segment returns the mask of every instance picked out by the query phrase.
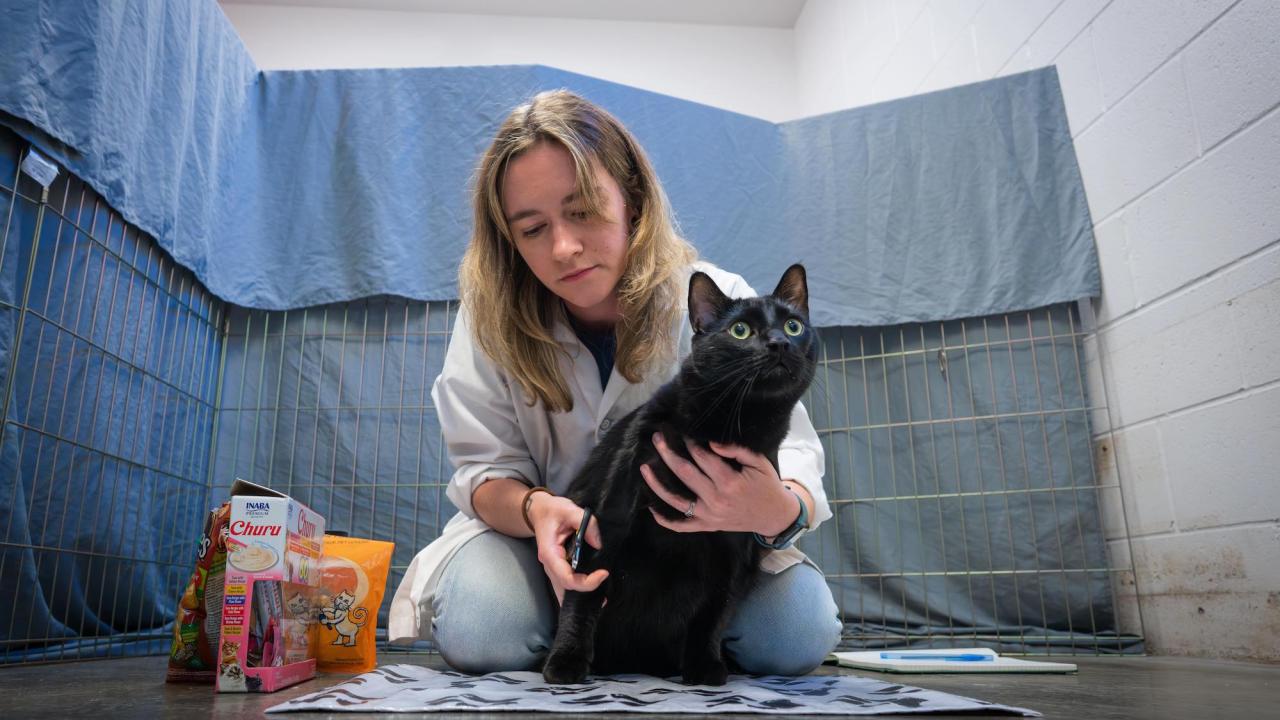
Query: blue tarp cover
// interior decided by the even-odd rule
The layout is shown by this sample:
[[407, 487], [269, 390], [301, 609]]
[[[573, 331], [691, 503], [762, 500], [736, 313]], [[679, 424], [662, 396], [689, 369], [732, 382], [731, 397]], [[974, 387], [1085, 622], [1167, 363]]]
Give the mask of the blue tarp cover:
[[1055, 70], [1045, 69], [969, 86], [780, 124], [542, 66], [261, 72], [255, 67], [229, 22], [213, 2], [85, 1], [8, 3], [0, 11], [0, 109], [3, 119], [83, 178], [226, 301], [258, 309], [288, 309], [385, 293], [423, 300], [456, 299], [456, 268], [469, 234], [468, 185], [476, 161], [507, 111], [539, 90], [568, 87], [608, 108], [634, 131], [655, 161], [684, 233], [706, 257], [766, 289], [791, 261], [809, 265], [814, 322], [823, 325], [872, 325], [975, 316], [1097, 295], [1100, 286], [1090, 222]]

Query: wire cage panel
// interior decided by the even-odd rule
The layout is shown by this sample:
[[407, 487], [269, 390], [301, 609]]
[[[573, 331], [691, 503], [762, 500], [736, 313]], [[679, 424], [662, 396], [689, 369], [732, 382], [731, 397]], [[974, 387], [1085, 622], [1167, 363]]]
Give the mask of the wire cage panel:
[[[1137, 648], [1137, 637], [1118, 638], [1111, 584], [1117, 570], [1109, 565], [1101, 532], [1085, 395], [1079, 358], [1081, 332], [1073, 307], [1065, 304], [1035, 311], [953, 322], [870, 328], [824, 328], [819, 373], [806, 402], [827, 452], [827, 490], [837, 517], [801, 543], [827, 574], [846, 620], [846, 647], [981, 643], [1012, 652], [1118, 652]], [[217, 446], [216, 485], [223, 487], [235, 476], [264, 479], [327, 514], [333, 527], [397, 542], [390, 585], [394, 588], [414, 553], [431, 540], [455, 510], [443, 493], [451, 473], [428, 390], [443, 361], [455, 305], [376, 298], [284, 314], [231, 310]]]
[[218, 418], [213, 485], [215, 497], [222, 497], [237, 476], [283, 490], [326, 517], [327, 528], [397, 543], [379, 624], [384, 628], [390, 597], [415, 553], [436, 537], [456, 510], [442, 491], [452, 475], [430, 395], [430, 386], [440, 371], [457, 307], [455, 303], [422, 303], [388, 296], [287, 312], [264, 312], [233, 308], [228, 316], [222, 404]]
[[845, 645], [852, 647], [950, 647], [979, 644], [1010, 652], [1069, 653], [1131, 652], [1141, 648], [1141, 628], [1119, 629], [1113, 592], [1118, 573], [1129, 570], [1109, 563], [1101, 527], [1098, 480], [1094, 471], [1081, 350], [1083, 333], [1073, 304], [1063, 304], [1026, 312], [957, 321], [878, 328], [829, 328], [821, 331], [822, 353], [817, 379], [806, 401], [828, 455], [827, 491], [836, 517], [801, 544], [825, 571], [846, 621]]
[[0, 664], [167, 652], [177, 594], [191, 570], [192, 527], [199, 531], [208, 502], [207, 476], [218, 381], [220, 304], [149, 238], [127, 223], [81, 181], [63, 174], [46, 191], [18, 171], [24, 144], [6, 128], [0, 131], [0, 338], [0, 378], [4, 420], [0, 432], [0, 609]]

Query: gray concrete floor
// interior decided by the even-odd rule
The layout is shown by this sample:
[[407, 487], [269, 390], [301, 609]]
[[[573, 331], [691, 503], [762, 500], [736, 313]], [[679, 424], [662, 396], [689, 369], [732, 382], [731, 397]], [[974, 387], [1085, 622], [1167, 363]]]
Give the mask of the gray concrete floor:
[[[1035, 709], [1050, 719], [1083, 718], [1103, 720], [1117, 718], [1245, 720], [1280, 718], [1280, 667], [1174, 658], [1077, 658], [1078, 675], [898, 675], [862, 674], [991, 701]], [[236, 719], [262, 716], [263, 710], [284, 700], [335, 684], [348, 677], [329, 674], [270, 695], [215, 695], [210, 686], [167, 685], [163, 681], [166, 657], [149, 657], [37, 666], [0, 668], [0, 718], [182, 718]], [[437, 656], [387, 655], [381, 659], [386, 663], [410, 662], [433, 667], [444, 667]], [[433, 718], [455, 717], [461, 720], [480, 720], [477, 713], [432, 713]], [[853, 674], [850, 670], [824, 666], [820, 674]], [[273, 717], [318, 718], [320, 713], [293, 714]], [[345, 713], [328, 717], [349, 720], [353, 714]], [[582, 720], [582, 715], [553, 717]], [[962, 715], [967, 718], [1011, 716]], [[720, 716], [757, 719], [761, 716]]]

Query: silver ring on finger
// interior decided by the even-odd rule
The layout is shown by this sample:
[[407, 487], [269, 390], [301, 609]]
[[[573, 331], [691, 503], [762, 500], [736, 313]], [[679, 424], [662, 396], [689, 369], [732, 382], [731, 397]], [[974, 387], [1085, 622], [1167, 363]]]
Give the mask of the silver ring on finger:
[[688, 507], [684, 512], [684, 517], [687, 519], [694, 519], [694, 512], [697, 499], [691, 500]]

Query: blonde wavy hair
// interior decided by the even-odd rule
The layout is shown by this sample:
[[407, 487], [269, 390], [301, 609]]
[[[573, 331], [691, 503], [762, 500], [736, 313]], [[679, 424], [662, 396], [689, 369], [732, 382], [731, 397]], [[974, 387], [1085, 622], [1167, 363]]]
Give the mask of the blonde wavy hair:
[[620, 319], [615, 328], [617, 347], [614, 366], [629, 382], [638, 383], [646, 372], [675, 355], [674, 325], [680, 309], [686, 267], [696, 259], [696, 250], [677, 234], [664, 191], [644, 151], [626, 128], [605, 110], [566, 90], [542, 92], [510, 113], [480, 161], [473, 190], [474, 229], [458, 273], [462, 300], [470, 318], [472, 338], [484, 352], [518, 382], [532, 404], [540, 401], [551, 411], [570, 411], [575, 404], [557, 360], [563, 351], [550, 330], [560, 311], [560, 300], [542, 285], [517, 252], [500, 200], [507, 163], [541, 142], [556, 142], [567, 150], [576, 168], [577, 184], [588, 213], [604, 217], [604, 201], [594, 182], [593, 163], [607, 172], [618, 183], [632, 221], [623, 270], [617, 289]]

